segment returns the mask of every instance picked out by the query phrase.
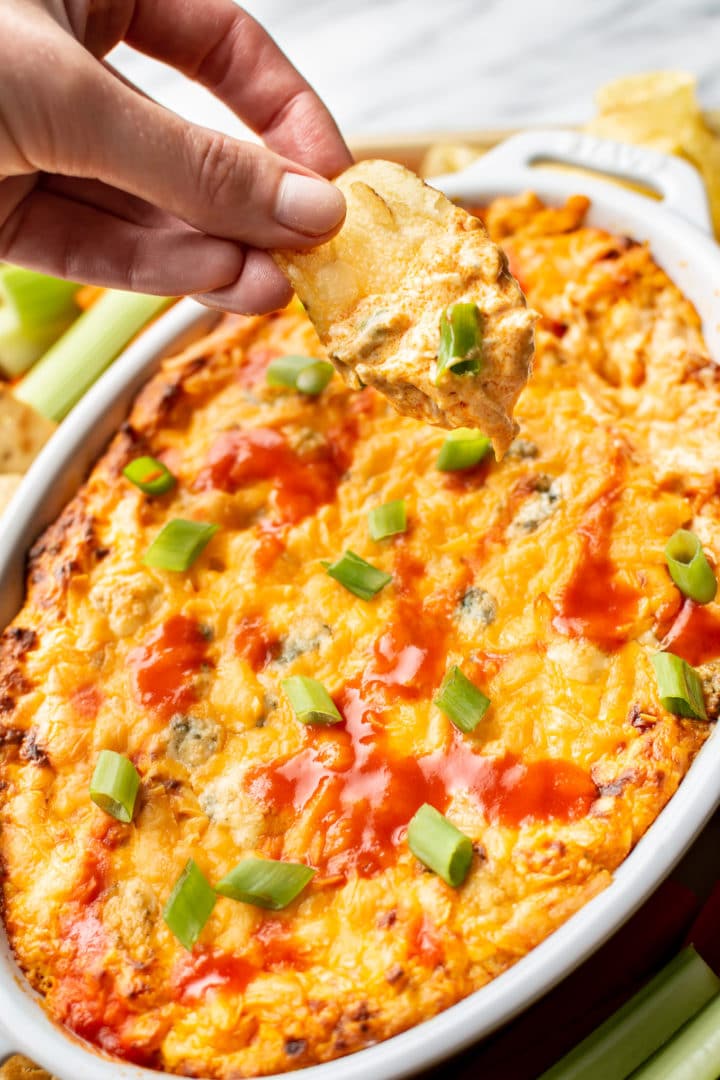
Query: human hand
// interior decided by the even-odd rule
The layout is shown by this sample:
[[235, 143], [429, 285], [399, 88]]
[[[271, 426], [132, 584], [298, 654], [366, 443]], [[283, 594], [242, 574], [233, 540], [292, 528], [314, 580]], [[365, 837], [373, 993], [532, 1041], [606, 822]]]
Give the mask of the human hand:
[[[262, 28], [229, 0], [3, 0], [3, 32], [0, 42], [0, 259], [83, 282], [168, 295], [193, 294], [211, 306], [242, 312], [267, 312], [289, 301], [290, 287], [264, 247], [306, 248], [327, 240], [340, 227], [345, 211], [342, 194], [320, 177], [333, 177], [351, 162], [350, 155], [327, 109]], [[210, 89], [263, 138], [266, 147], [239, 141], [189, 123], [140, 94], [101, 59], [121, 40], [169, 64]]]

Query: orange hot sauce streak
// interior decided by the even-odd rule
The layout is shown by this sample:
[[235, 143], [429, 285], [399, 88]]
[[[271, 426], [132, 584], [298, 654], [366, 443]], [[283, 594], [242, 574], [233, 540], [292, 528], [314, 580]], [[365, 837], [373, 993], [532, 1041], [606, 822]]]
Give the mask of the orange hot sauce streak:
[[104, 957], [110, 946], [101, 917], [100, 907], [107, 871], [104, 853], [93, 845], [86, 854], [82, 875], [64, 908], [59, 923], [59, 932], [62, 945], [62, 961], [59, 967], [57, 980], [48, 997], [54, 1017], [80, 1037], [131, 1063], [152, 1068], [159, 1065], [158, 1047], [151, 1042], [138, 1044], [131, 1031], [132, 1008], [126, 997], [116, 990], [113, 978], [105, 968]]
[[144, 644], [133, 650], [128, 658], [133, 680], [136, 697], [143, 706], [164, 717], [186, 709], [197, 700], [192, 678], [206, 662], [207, 641], [195, 620], [179, 614], [172, 616], [149, 635]]
[[614, 518], [614, 502], [620, 491], [614, 490], [603, 494], [590, 506], [578, 531], [583, 541], [583, 552], [571, 577], [555, 604], [556, 615], [553, 621], [553, 627], [563, 635], [588, 639], [608, 651], [615, 649], [625, 641], [638, 611], [639, 595], [635, 590], [617, 578], [617, 571], [608, 554]]
[[672, 652], [681, 657], [694, 666], [720, 656], [720, 617], [716, 611], [706, 606], [697, 604], [687, 597], [662, 641], [662, 649]]
[[211, 447], [206, 466], [199, 475], [198, 487], [234, 492], [246, 485], [260, 481], [272, 481], [277, 519], [282, 524], [294, 524], [316, 511], [318, 507], [333, 500], [340, 479], [348, 464], [344, 451], [332, 442], [306, 457], [300, 457], [288, 444], [282, 433], [268, 427], [248, 430], [233, 430], [222, 433]]
[[327, 730], [308, 730], [308, 745], [301, 751], [275, 763], [255, 769], [250, 776], [250, 793], [272, 812], [280, 816], [301, 813], [314, 802], [316, 830], [325, 837], [321, 856], [313, 862], [324, 876], [347, 878], [353, 871], [361, 876], [374, 876], [395, 861], [398, 846], [404, 841], [407, 824], [420, 806], [427, 801], [444, 812], [456, 790], [468, 790], [490, 822], [518, 826], [528, 821], [552, 819], [573, 820], [586, 815], [598, 792], [588, 773], [572, 763], [556, 759], [525, 763], [510, 754], [498, 759], [484, 757], [463, 735], [454, 731], [449, 749], [417, 757], [398, 757], [390, 752], [380, 723], [384, 704], [375, 697], [371, 686], [347, 685], [337, 702], [346, 723]]
[[210, 948], [196, 947], [192, 953], [184, 954], [172, 972], [170, 984], [175, 997], [183, 1003], [199, 1002], [210, 990], [228, 990], [236, 994], [241, 993], [257, 972], [254, 966], [245, 959]]

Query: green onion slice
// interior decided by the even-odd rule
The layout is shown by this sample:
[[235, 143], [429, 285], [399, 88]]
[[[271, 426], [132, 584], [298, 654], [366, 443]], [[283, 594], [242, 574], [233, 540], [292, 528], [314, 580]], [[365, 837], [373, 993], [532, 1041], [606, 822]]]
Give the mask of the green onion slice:
[[76, 283], [63, 280], [10, 264], [0, 265], [0, 369], [4, 375], [13, 378], [23, 374], [65, 331], [80, 312], [75, 300], [79, 287]]
[[491, 447], [491, 440], [481, 432], [475, 429], [465, 428], [457, 428], [449, 433], [440, 450], [436, 463], [437, 469], [441, 471], [457, 471], [470, 468], [478, 464], [485, 458]]
[[720, 1073], [720, 995], [717, 995], [696, 1015], [683, 1026], [671, 1040], [667, 1042], [649, 1059], [632, 1074], [632, 1080], [716, 1080]]
[[490, 705], [490, 699], [470, 680], [466, 677], [458, 666], [454, 666], [446, 676], [434, 702], [460, 731], [471, 734], [482, 719]]
[[302, 370], [297, 377], [296, 387], [298, 391], [307, 395], [315, 396], [321, 393], [329, 383], [334, 373], [334, 367], [329, 361], [317, 360]]
[[405, 502], [403, 499], [397, 499], [373, 508], [368, 512], [368, 520], [370, 535], [374, 541], [379, 541], [388, 537], [405, 532], [407, 528], [407, 518]]
[[217, 884], [216, 891], [226, 897], [262, 908], [276, 911], [286, 908], [303, 890], [315, 874], [315, 870], [303, 864], [292, 863], [254, 857], [249, 857], [244, 859]]
[[408, 832], [408, 845], [413, 854], [426, 866], [443, 878], [450, 886], [457, 887], [463, 883], [469, 871], [472, 859], [472, 841], [442, 815], [438, 810], [426, 803], [421, 806], [409, 823]]
[[699, 604], [707, 604], [715, 598], [717, 591], [717, 582], [715, 574], [706, 557], [699, 538], [689, 530], [679, 529], [670, 538], [665, 548], [665, 554], [670, 576], [683, 594]]
[[186, 864], [172, 891], [163, 911], [163, 917], [170, 930], [187, 950], [191, 951], [198, 939], [214, 908], [217, 898], [215, 891], [209, 883], [195, 861], [191, 857]]
[[476, 304], [465, 302], [455, 304], [442, 313], [440, 321], [440, 340], [435, 380], [436, 386], [449, 370], [454, 374], [476, 374], [481, 370], [482, 350], [482, 336], [479, 310]]
[[282, 684], [298, 720], [305, 724], [319, 724], [328, 725], [338, 723], [343, 719], [326, 688], [319, 682], [312, 678], [304, 676], [292, 676], [283, 680]]
[[266, 380], [269, 385], [289, 387], [305, 394], [314, 396], [322, 392], [330, 381], [334, 372], [333, 366], [330, 362], [309, 357], [296, 355], [290, 355], [273, 359], [266, 370]]
[[159, 495], [164, 494], [171, 490], [175, 484], [175, 478], [168, 468], [160, 461], [150, 456], [141, 456], [133, 460], [123, 469], [123, 473], [126, 478], [147, 495]]
[[134, 765], [127, 757], [110, 750], [102, 750], [98, 758], [90, 785], [90, 798], [102, 810], [123, 823], [130, 823], [133, 818], [136, 799], [140, 784], [140, 777]]
[[707, 720], [702, 682], [696, 670], [680, 657], [668, 652], [659, 652], [652, 657], [661, 703], [666, 710], [677, 715]]
[[[608, 1080], [612, 1077], [641, 1077], [645, 1080], [682, 1077], [688, 1080], [700, 1080], [702, 1073], [646, 1072], [645, 1065], [637, 1072], [633, 1071], [681, 1028], [692, 1017], [712, 999], [717, 1003], [720, 980], [690, 946], [682, 951], [628, 1001], [543, 1075], [539, 1080]], [[716, 1010], [714, 1023], [716, 1032], [720, 1032], [720, 1018]], [[708, 1080], [718, 1074], [713, 1071]]]
[[326, 565], [327, 573], [355, 595], [367, 601], [371, 599], [388, 584], [392, 581], [392, 575], [380, 570], [364, 560], [349, 549], [336, 561]]
[[186, 520], [177, 518], [170, 521], [165, 525], [146, 552], [144, 559], [146, 565], [156, 568], [178, 572], [185, 571], [189, 569], [218, 530], [219, 525]]
[[169, 298], [110, 290], [76, 320], [62, 337], [52, 345], [14, 390], [15, 395], [47, 418], [57, 422], [61, 421], [109, 365], [144, 326], [173, 301]]

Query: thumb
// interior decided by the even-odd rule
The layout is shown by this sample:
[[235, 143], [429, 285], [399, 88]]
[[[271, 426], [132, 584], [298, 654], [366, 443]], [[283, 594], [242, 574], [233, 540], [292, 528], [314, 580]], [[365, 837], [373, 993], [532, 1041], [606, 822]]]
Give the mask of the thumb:
[[72, 176], [96, 178], [150, 202], [204, 232], [257, 247], [311, 247], [329, 238], [341, 225], [346, 212], [342, 192], [319, 175], [256, 144], [241, 141], [188, 122], [136, 92], [81, 49], [91, 86], [76, 77], [72, 86], [83, 102], [64, 101], [63, 114], [83, 117], [82, 124], [64, 125], [64, 138], [57, 143], [53, 162], [38, 162], [40, 168]]

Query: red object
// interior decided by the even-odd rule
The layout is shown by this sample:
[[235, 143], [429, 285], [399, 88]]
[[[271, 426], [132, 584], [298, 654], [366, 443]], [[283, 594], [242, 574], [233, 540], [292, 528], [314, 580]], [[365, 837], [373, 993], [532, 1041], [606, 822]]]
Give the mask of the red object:
[[695, 666], [720, 655], [720, 617], [715, 610], [686, 598], [662, 642], [662, 649], [672, 652], [686, 660], [690, 664]]
[[281, 432], [267, 427], [247, 430], [231, 430], [221, 434], [211, 448], [206, 465], [198, 477], [198, 487], [233, 492], [259, 481], [270, 481], [273, 487], [275, 507], [274, 520], [287, 524], [293, 524], [314, 513], [318, 507], [333, 500], [340, 480], [349, 463], [345, 447], [339, 437], [306, 456], [300, 457], [289, 445]]
[[225, 990], [235, 994], [241, 993], [256, 973], [256, 968], [243, 958], [223, 953], [215, 949], [196, 946], [192, 953], [185, 954], [176, 965], [171, 975], [171, 986], [178, 1000], [184, 1003], [198, 1002], [203, 999], [208, 992]]
[[266, 382], [267, 369], [272, 360], [282, 355], [279, 349], [262, 346], [257, 346], [249, 349], [245, 355], [244, 360], [237, 372], [237, 380], [245, 389], [251, 389], [260, 384]]
[[174, 615], [152, 632], [144, 644], [131, 652], [128, 659], [133, 676], [135, 692], [140, 704], [163, 717], [185, 710], [196, 701], [196, 694], [192, 679], [206, 661], [207, 640], [194, 620], [182, 615]]
[[102, 694], [94, 683], [81, 685], [70, 697], [70, 703], [75, 712], [85, 719], [94, 719], [96, 716], [102, 702]]
[[235, 648], [237, 654], [247, 660], [251, 667], [256, 672], [260, 670], [279, 653], [279, 639], [270, 632], [261, 616], [256, 616], [246, 616], [240, 619], [236, 627]]
[[425, 801], [444, 811], [455, 789], [468, 789], [491, 821], [517, 825], [524, 821], [553, 819], [572, 820], [586, 815], [598, 792], [588, 773], [569, 761], [551, 760], [524, 763], [511, 754], [495, 759], [477, 752], [468, 738], [454, 731], [445, 749], [418, 757], [393, 754], [382, 721], [385, 686], [364, 683], [362, 676], [358, 684], [347, 684], [337, 702], [346, 723], [327, 729], [309, 728], [306, 747], [300, 752], [250, 772], [250, 792], [267, 808], [279, 816], [300, 813], [315, 799], [314, 810], [324, 838], [323, 852], [312, 861], [324, 875], [343, 877], [353, 870], [363, 876], [372, 876], [394, 862], [396, 846], [404, 842], [406, 825]]
[[614, 502], [620, 491], [613, 491], [605, 494], [595, 501], [587, 511], [578, 532], [583, 542], [583, 553], [568, 583], [560, 594], [553, 623], [555, 629], [568, 636], [585, 638], [610, 651], [624, 642], [637, 613], [640, 596], [637, 591], [617, 578], [617, 571], [608, 554], [614, 519]]

